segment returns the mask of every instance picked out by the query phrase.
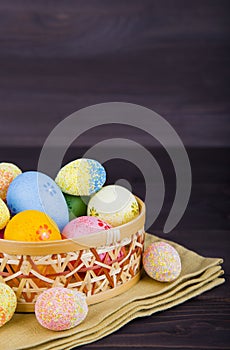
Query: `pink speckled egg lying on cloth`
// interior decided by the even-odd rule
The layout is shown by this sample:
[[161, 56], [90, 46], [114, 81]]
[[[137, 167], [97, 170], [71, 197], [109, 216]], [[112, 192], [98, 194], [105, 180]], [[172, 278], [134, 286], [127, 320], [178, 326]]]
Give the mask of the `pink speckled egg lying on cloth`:
[[75, 238], [84, 235], [86, 235], [98, 232], [104, 230], [110, 229], [112, 226], [101, 220], [95, 217], [87, 216], [81, 216], [69, 222], [65, 227], [62, 232], [62, 236], [65, 238]]
[[144, 268], [147, 274], [152, 278], [158, 281], [163, 282], [169, 282], [174, 280], [180, 275], [181, 269], [181, 262], [180, 257], [178, 253], [172, 246], [167, 243], [161, 241], [159, 242], [155, 242], [148, 246], [143, 255], [143, 262]]
[[88, 312], [88, 308], [84, 294], [75, 290], [62, 287], [55, 287], [47, 290], [42, 293], [37, 299], [35, 306], [35, 314], [38, 321], [42, 326], [48, 329], [55, 331], [61, 331], [69, 329], [74, 327], [81, 323], [86, 317]]

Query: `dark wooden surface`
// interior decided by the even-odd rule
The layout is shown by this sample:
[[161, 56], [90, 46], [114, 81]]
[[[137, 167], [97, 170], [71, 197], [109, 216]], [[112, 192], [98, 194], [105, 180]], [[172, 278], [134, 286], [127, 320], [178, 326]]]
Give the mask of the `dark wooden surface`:
[[[210, 349], [229, 349], [230, 343], [230, 284], [229, 280], [230, 274], [230, 219], [229, 211], [230, 203], [230, 186], [229, 181], [230, 169], [228, 148], [217, 149], [213, 148], [193, 148], [188, 150], [193, 173], [193, 186], [190, 201], [185, 214], [175, 230], [168, 234], [162, 234], [162, 228], [172, 203], [175, 186], [167, 167], [167, 162], [161, 150], [152, 150], [164, 173], [167, 184], [166, 189], [166, 198], [160, 216], [150, 229], [151, 232], [169, 240], [173, 240], [205, 256], [224, 258], [225, 284], [214, 289], [172, 309], [147, 317], [138, 319], [131, 322], [118, 331], [99, 341], [83, 346], [82, 349], [126, 349], [130, 348], [141, 349]], [[108, 183], [111, 183], [124, 176], [122, 166], [126, 166], [126, 175], [136, 193], [144, 199], [145, 185], [137, 169], [131, 165], [124, 165], [124, 161], [114, 161], [105, 164], [109, 177]], [[23, 170], [36, 169], [39, 152], [39, 148], [0, 148], [0, 159], [6, 159], [22, 164]], [[66, 161], [82, 155], [86, 149], [78, 148], [71, 148], [66, 157]], [[167, 171], [163, 171], [166, 166]]]
[[[195, 0], [191, 2], [182, 0], [164, 0], [160, 1], [148, 0], [108, 1], [104, 0], [76, 1], [43, 1], [11, 0], [13, 1], [0, 1], [0, 115], [1, 124], [0, 145], [41, 145], [55, 125], [71, 113], [83, 107], [101, 102], [120, 101], [131, 102], [149, 107], [162, 115], [173, 125], [187, 146], [229, 146], [229, 98], [230, 60], [228, 55], [230, 34], [229, 25], [229, 0]], [[91, 135], [93, 141], [99, 136], [103, 136], [105, 131], [101, 129]], [[147, 135], [142, 135], [142, 142], [148, 143]], [[81, 141], [87, 143], [87, 139]]]
[[[170, 209], [175, 191], [175, 177], [172, 166], [164, 150], [148, 135], [135, 129], [104, 126], [92, 129], [80, 137], [66, 155], [65, 161], [79, 157], [90, 147], [97, 142], [110, 137], [128, 137], [144, 145], [156, 158], [164, 175], [166, 186], [166, 196], [162, 211], [150, 231], [161, 236], [178, 242], [206, 256], [223, 257], [226, 280], [225, 284], [179, 306], [151, 317], [134, 320], [115, 333], [97, 342], [81, 347], [85, 349], [110, 348], [115, 349], [142, 348], [163, 349], [230, 349], [229, 305], [230, 299], [229, 277], [230, 217], [229, 155], [230, 139], [229, 97], [230, 59], [228, 54], [230, 34], [229, 23], [229, 1], [202, 0], [186, 1], [180, 0], [84, 1], [34, 1], [20, 0], [0, 1], [0, 160], [16, 162], [25, 170], [36, 169], [41, 146], [54, 126], [71, 113], [83, 107], [102, 102], [119, 101], [136, 103], [153, 109], [167, 119], [177, 131], [187, 148], [193, 172], [193, 186], [189, 204], [184, 216], [173, 232], [163, 236], [162, 228]], [[131, 183], [136, 194], [143, 198], [145, 190], [143, 175], [132, 164], [119, 160], [106, 162], [110, 183], [125, 177]]]

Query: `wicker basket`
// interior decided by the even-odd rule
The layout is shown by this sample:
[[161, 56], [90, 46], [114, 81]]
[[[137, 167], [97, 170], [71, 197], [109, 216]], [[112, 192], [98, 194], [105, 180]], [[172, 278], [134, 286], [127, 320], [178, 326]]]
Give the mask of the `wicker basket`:
[[12, 287], [16, 294], [18, 302], [16, 311], [21, 312], [33, 312], [35, 303], [38, 295], [48, 288], [60, 286], [76, 289], [86, 294], [88, 304], [93, 304], [107, 299], [122, 293], [140, 280], [141, 260], [144, 242], [145, 205], [141, 200], [137, 198], [140, 208], [140, 215], [130, 222], [115, 228], [87, 236], [82, 236], [75, 240], [68, 239], [60, 241], [43, 242], [41, 243], [0, 240], [0, 281], [5, 283]]

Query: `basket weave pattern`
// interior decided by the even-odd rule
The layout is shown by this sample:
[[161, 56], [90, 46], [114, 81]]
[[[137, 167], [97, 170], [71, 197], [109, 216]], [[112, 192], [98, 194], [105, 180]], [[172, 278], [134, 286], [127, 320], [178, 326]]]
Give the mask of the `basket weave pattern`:
[[[119, 288], [125, 291], [125, 287], [133, 280], [137, 281], [140, 273], [141, 265], [141, 260], [144, 243], [144, 238], [143, 217], [140, 216], [133, 225], [132, 221], [126, 225], [125, 232], [129, 231], [129, 234], [124, 233], [122, 225], [119, 229], [104, 231], [102, 235], [100, 232], [93, 236], [99, 235], [100, 239], [105, 235], [104, 245], [94, 246], [93, 242], [88, 246], [84, 246], [73, 240], [67, 240], [56, 242], [58, 248], [56, 253], [54, 244], [49, 243], [52, 249], [40, 249], [39, 254], [30, 248], [22, 246], [20, 255], [20, 245], [13, 240], [9, 249], [0, 247], [0, 281], [5, 283], [12, 287], [16, 294], [18, 302], [18, 306], [17, 311], [33, 311], [36, 300], [38, 295], [48, 288], [60, 286], [76, 289], [84, 293], [87, 297], [89, 304], [104, 300], [111, 296], [110, 291], [113, 291], [113, 295], [120, 294]], [[66, 249], [64, 241], [69, 241], [70, 249]], [[1, 244], [4, 245], [4, 239]]]

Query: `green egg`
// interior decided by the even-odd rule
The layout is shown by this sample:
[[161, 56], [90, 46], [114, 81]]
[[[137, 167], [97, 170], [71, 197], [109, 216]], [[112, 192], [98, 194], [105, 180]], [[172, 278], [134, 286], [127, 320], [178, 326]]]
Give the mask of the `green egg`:
[[83, 197], [75, 196], [63, 193], [68, 207], [69, 213], [69, 219], [72, 220], [77, 217], [87, 215], [87, 207], [88, 197]]

